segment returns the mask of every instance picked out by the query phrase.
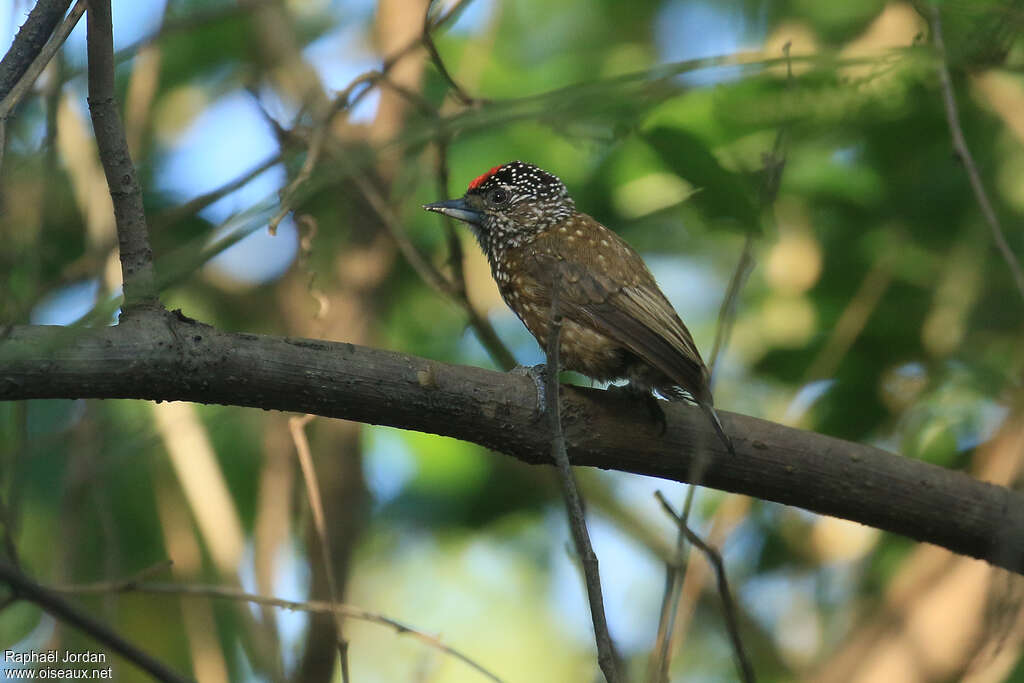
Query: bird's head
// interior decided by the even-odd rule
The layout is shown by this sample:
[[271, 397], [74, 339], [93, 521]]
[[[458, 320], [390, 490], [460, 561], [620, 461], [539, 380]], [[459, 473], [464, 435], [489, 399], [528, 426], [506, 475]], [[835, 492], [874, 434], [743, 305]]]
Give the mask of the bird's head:
[[462, 198], [437, 202], [424, 205], [424, 209], [444, 214], [469, 224], [485, 252], [490, 258], [495, 250], [518, 246], [529, 241], [539, 233], [575, 214], [575, 206], [565, 186], [558, 177], [535, 166], [521, 161], [514, 161], [491, 169], [473, 180]]

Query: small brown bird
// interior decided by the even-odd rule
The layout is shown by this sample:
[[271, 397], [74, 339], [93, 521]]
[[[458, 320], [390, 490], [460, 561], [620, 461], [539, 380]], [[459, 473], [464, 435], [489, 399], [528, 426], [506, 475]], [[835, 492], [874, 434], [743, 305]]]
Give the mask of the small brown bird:
[[495, 280], [506, 304], [516, 313], [542, 347], [546, 347], [551, 313], [552, 287], [558, 287], [557, 300], [563, 324], [559, 351], [564, 367], [600, 381], [626, 380], [652, 402], [651, 389], [669, 399], [690, 398], [705, 411], [729, 452], [735, 452], [714, 410], [708, 371], [688, 331], [637, 252], [620, 237], [588, 215], [578, 212], [564, 184], [554, 175], [528, 163], [515, 161], [493, 168], [471, 182], [463, 198], [423, 205], [426, 210], [441, 213], [469, 224], [488, 259]]

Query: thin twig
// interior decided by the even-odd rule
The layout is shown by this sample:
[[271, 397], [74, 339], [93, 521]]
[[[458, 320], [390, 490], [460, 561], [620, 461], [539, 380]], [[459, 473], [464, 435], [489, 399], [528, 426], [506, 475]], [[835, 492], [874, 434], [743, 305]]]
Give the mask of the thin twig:
[[242, 187], [283, 160], [283, 154], [277, 154], [268, 158], [240, 176], [213, 190], [198, 196], [182, 204], [167, 210], [155, 216], [152, 221], [152, 228], [154, 232], [172, 226], [185, 219], [195, 215], [212, 204]]
[[183, 683], [188, 680], [171, 670], [165, 665], [126, 640], [105, 624], [99, 621], [52, 591], [37, 583], [7, 563], [0, 562], [0, 580], [8, 584], [16, 597], [33, 603], [56, 618], [77, 628], [110, 650], [120, 655], [157, 680], [172, 683]]
[[7, 559], [16, 570], [21, 568], [18, 550], [15, 541], [15, 522], [10, 506], [0, 499], [0, 522], [3, 526], [4, 536], [4, 549], [7, 555]]
[[57, 593], [65, 593], [82, 595], [114, 593], [132, 591], [145, 581], [170, 569], [173, 565], [173, 561], [168, 559], [144, 568], [133, 574], [123, 578], [82, 584], [51, 584], [46, 586], [47, 589]]
[[942, 30], [940, 11], [938, 5], [930, 4], [929, 20], [935, 47], [939, 57], [937, 66], [946, 116], [950, 130], [954, 151], [963, 164], [968, 176], [975, 198], [990, 229], [995, 243], [1010, 271], [1020, 295], [1024, 299], [1024, 271], [1008, 243], [997, 215], [986, 191], [974, 159], [970, 151], [963, 133], [950, 74], [947, 62], [947, 55]]
[[[446, 225], [449, 251], [449, 259], [453, 269], [453, 277], [451, 281], [425, 257], [420, 252], [411, 241], [386, 200], [370, 181], [358, 174], [354, 174], [353, 179], [408, 262], [426, 284], [440, 294], [451, 299], [466, 312], [469, 324], [476, 332], [479, 340], [496, 364], [503, 370], [509, 370], [517, 365], [514, 356], [501, 341], [490, 322], [475, 309], [468, 297], [465, 283], [461, 245], [450, 223]], [[443, 151], [439, 162], [439, 182], [444, 196], [447, 196], [447, 159]], [[380, 72], [371, 72], [366, 80], [374, 84], [388, 81]], [[349, 84], [345, 91], [350, 93], [353, 85]], [[368, 89], [360, 92], [356, 97], [363, 95]]]
[[[474, 328], [481, 343], [489, 353], [493, 361], [502, 369], [507, 371], [516, 366], [515, 358], [499, 338], [490, 322], [478, 312], [469, 299], [464, 269], [464, 253], [452, 219], [442, 215], [442, 222], [445, 230], [448, 249], [448, 261], [452, 269], [452, 282], [456, 300], [468, 314], [470, 326]], [[438, 157], [437, 170], [439, 195], [443, 197], [450, 197], [449, 183], [450, 175], [448, 163], [448, 138], [443, 138], [438, 141]]]
[[[499, 367], [507, 371], [517, 365], [514, 356], [501, 341], [490, 322], [476, 310], [468, 298], [462, 266], [461, 245], [450, 222], [446, 223], [449, 257], [453, 270], [453, 279], [449, 280], [415, 248], [385, 200], [369, 181], [356, 173], [354, 179], [406, 259], [425, 283], [463, 308], [479, 340]], [[279, 210], [269, 222], [271, 233], [292, 208], [302, 185], [308, 181], [324, 150], [327, 133], [334, 116], [344, 110], [350, 110], [375, 87], [384, 85], [393, 89], [423, 111], [434, 117], [439, 117], [439, 112], [420, 96], [390, 80], [387, 74], [399, 60], [420, 44], [426, 44], [430, 31], [435, 30], [456, 15], [470, 0], [458, 0], [443, 14], [431, 23], [429, 6], [420, 36], [385, 61], [380, 70], [371, 70], [356, 77], [335, 98], [323, 120], [314, 128], [305, 162], [296, 177], [282, 190]], [[447, 187], [447, 165], [444, 150], [440, 162], [443, 184]], [[435, 49], [432, 54], [440, 69], [444, 69], [443, 61]], [[361, 85], [367, 86], [353, 96], [356, 88]]]
[[381, 194], [370, 181], [355, 173], [353, 179], [381, 221], [382, 225], [395, 242], [402, 254], [424, 282], [441, 295], [451, 299], [465, 311], [469, 319], [469, 324], [477, 333], [479, 339], [497, 365], [507, 371], [516, 365], [514, 357], [501, 341], [488, 320], [478, 312], [469, 300], [464, 288], [461, 291], [417, 249], [406, 233], [401, 223]]
[[31, 88], [35, 81], [61, 47], [85, 11], [88, 4], [86, 0], [79, 0], [64, 20], [56, 29], [53, 34], [17, 81], [13, 85], [0, 102], [0, 120], [7, 118]]
[[736, 616], [737, 608], [730, 591], [723, 561], [719, 552], [707, 544], [687, 526], [681, 516], [674, 511], [660, 490], [654, 493], [666, 513], [670, 515], [690, 543], [704, 554], [714, 569], [717, 578], [718, 590], [722, 603], [723, 613], [739, 671], [744, 682], [751, 683], [756, 680], [756, 675], [743, 645]]
[[[448, 261], [452, 271], [452, 278], [455, 288], [462, 296], [466, 296], [466, 284], [464, 270], [464, 255], [461, 242], [456, 231], [453, 220], [445, 214], [439, 214], [444, 227], [448, 249]], [[440, 197], [450, 197], [449, 185], [450, 175], [448, 160], [448, 149], [449, 141], [446, 137], [437, 142], [437, 186]]]
[[[719, 311], [717, 328], [709, 363], [712, 385], [715, 378], [715, 372], [720, 354], [727, 345], [735, 318], [736, 307], [740, 293], [755, 264], [753, 256], [754, 227], [750, 226], [746, 234], [740, 257], [735, 268]], [[777, 198], [786, 161], [785, 145], [788, 133], [788, 125], [782, 125], [776, 133], [772, 149], [762, 157], [760, 204], [763, 209], [771, 206]], [[787, 42], [782, 48], [787, 68], [787, 90], [791, 90], [794, 84], [790, 51], [791, 43]]]
[[389, 88], [415, 107], [422, 113], [432, 118], [440, 119], [440, 113], [423, 95], [407, 87], [396, 82], [386, 74], [380, 74], [376, 84]]
[[291, 212], [292, 208], [291, 204], [299, 187], [308, 180], [314, 168], [319, 161], [327, 135], [327, 128], [329, 124], [329, 118], [320, 125], [316, 126], [313, 130], [307, 154], [299, 172], [281, 193], [281, 201], [279, 211], [269, 220], [268, 229], [271, 235], [275, 235], [280, 222]]
[[0, 61], [0, 99], [5, 99], [9, 91], [22, 78], [68, 10], [71, 0], [39, 0], [32, 9], [25, 23], [19, 30], [6, 54]]
[[[229, 181], [221, 186], [181, 204], [167, 209], [155, 215], [149, 223], [153, 233], [165, 230], [194, 215], [240, 188], [277, 164], [283, 162], [283, 154], [277, 154], [268, 158], [240, 176]], [[97, 265], [105, 262], [107, 256], [116, 245], [111, 241], [94, 247], [74, 261], [63, 268], [60, 277], [50, 283], [49, 288], [57, 288], [71, 282], [85, 277], [93, 272]], [[204, 263], [237, 241], [237, 237], [219, 249], [205, 250], [206, 258]], [[233, 217], [214, 227], [211, 233], [231, 223]]]
[[385, 616], [346, 604], [321, 601], [294, 601], [248, 593], [232, 587], [189, 584], [155, 583], [140, 583], [136, 575], [124, 580], [74, 586], [61, 586], [53, 590], [69, 593], [127, 592], [136, 593], [173, 595], [184, 597], [200, 597], [241, 601], [289, 610], [317, 614], [335, 614], [356, 620], [374, 623], [392, 628], [399, 635], [408, 634], [433, 647], [461, 661], [496, 683], [503, 683], [501, 679], [465, 654], [443, 642], [439, 639], [415, 628]]
[[598, 559], [593, 550], [586, 524], [583, 504], [567, 453], [565, 440], [560, 418], [559, 375], [559, 358], [562, 318], [559, 309], [558, 276], [552, 281], [550, 314], [546, 348], [545, 393], [552, 433], [551, 440], [551, 454], [555, 464], [567, 509], [569, 523], [576, 551], [582, 565], [598, 653], [598, 663], [608, 683], [617, 683], [620, 679], [618, 671], [618, 660], [608, 628], [603, 601]]
[[467, 297], [459, 302], [467, 314], [469, 324], [477, 334], [478, 339], [489, 354], [493, 362], [501, 369], [507, 371], [513, 369], [517, 364], [515, 358], [507, 346], [503, 343], [489, 320], [474, 307]]
[[[319, 485], [313, 463], [308, 441], [304, 428], [315, 416], [307, 415], [289, 418], [289, 428], [296, 450], [319, 543], [322, 561], [331, 604], [340, 604], [332, 561], [332, 556], [320, 492]], [[335, 619], [336, 637], [341, 666], [342, 679], [343, 683], [349, 682], [348, 654], [348, 642], [343, 635], [343, 615], [336, 611], [332, 613]]]
[[386, 200], [372, 183], [356, 173], [352, 178], [356, 184], [408, 262], [427, 285], [443, 296], [455, 298], [456, 294], [451, 283], [413, 244], [399, 220], [392, 211]]
[[[695, 462], [693, 475], [683, 504], [682, 521], [676, 544], [676, 563], [667, 567], [665, 587], [659, 617], [659, 626], [648, 675], [650, 683], [666, 681], [673, 651], [672, 644], [683, 584], [683, 570], [686, 566], [685, 541], [683, 530], [689, 519], [696, 490], [703, 478], [706, 460], [702, 459]], [[743, 246], [718, 313], [717, 327], [709, 364], [712, 386], [717, 376], [718, 361], [731, 336], [740, 294], [756, 263], [753, 254], [755, 232], [752, 225], [746, 233]], [[760, 204], [763, 210], [771, 206], [777, 198], [786, 161], [785, 150], [789, 125], [781, 125], [777, 132], [771, 150], [762, 157]], [[782, 48], [787, 70], [787, 89], [792, 89], [794, 82], [790, 49], [792, 44], [788, 42]]]
[[712, 385], [717, 376], [715, 371], [722, 351], [728, 343], [735, 317], [736, 309], [740, 293], [754, 267], [753, 248], [754, 234], [752, 229], [746, 233], [740, 256], [735, 267], [718, 313], [717, 332], [714, 341], [708, 364], [711, 377], [710, 381]]
[[432, 36], [432, 30], [437, 24], [431, 22], [430, 15], [436, 0], [430, 0], [425, 13], [422, 32], [422, 43], [427, 50], [435, 67], [448, 85], [451, 91], [461, 104], [468, 106], [476, 106], [487, 102], [482, 99], [472, 97], [456, 82], [440, 55]]
[[[305, 159], [298, 173], [280, 193], [279, 209], [268, 221], [269, 232], [274, 233], [281, 220], [292, 211], [301, 191], [310, 178], [324, 152], [331, 124], [336, 115], [351, 108], [374, 88], [380, 85], [386, 85], [405, 97], [417, 107], [436, 118], [440, 114], [421, 96], [391, 81], [386, 75], [396, 63], [413, 49], [429, 40], [429, 33], [447, 22], [465, 6], [469, 0], [458, 0], [444, 14], [431, 22], [429, 7], [419, 36], [384, 62], [381, 69], [368, 71], [357, 76], [334, 99], [330, 106], [313, 127]], [[356, 174], [355, 179], [399, 247], [405, 257], [424, 281], [438, 292], [450, 298], [465, 310], [470, 326], [474, 328], [480, 341], [498, 366], [507, 370], [516, 365], [514, 357], [503, 344], [488, 320], [474, 308], [468, 298], [462, 269], [461, 246], [452, 227], [447, 226], [449, 252], [455, 281], [449, 280], [414, 247], [385, 201], [369, 182]], [[215, 192], [195, 200], [179, 210], [173, 210], [173, 218], [221, 196]], [[443, 61], [434, 49], [433, 57], [443, 70]], [[353, 96], [360, 84], [367, 86]]]
[[128, 147], [125, 131], [120, 119], [114, 91], [114, 63], [110, 0], [90, 0], [87, 21], [88, 87], [89, 94], [88, 101], [100, 158], [113, 204], [119, 247], [126, 310], [136, 305], [159, 306], [152, 250], [150, 246], [141, 189]]
[[[423, 44], [423, 35], [421, 34], [386, 59], [383, 64], [383, 69], [386, 73], [399, 61]], [[471, 0], [458, 0], [449, 7], [449, 9], [432, 22], [429, 26], [429, 30], [435, 30], [445, 24], [460, 12]]]
[[308, 180], [319, 161], [324, 149], [331, 126], [336, 115], [352, 106], [348, 99], [355, 88], [364, 83], [374, 84], [377, 79], [377, 72], [369, 71], [358, 76], [350, 82], [342, 92], [338, 94], [313, 128], [305, 159], [297, 175], [281, 192], [280, 208], [267, 224], [271, 235], [275, 234], [279, 224], [292, 210], [292, 206], [301, 187]]

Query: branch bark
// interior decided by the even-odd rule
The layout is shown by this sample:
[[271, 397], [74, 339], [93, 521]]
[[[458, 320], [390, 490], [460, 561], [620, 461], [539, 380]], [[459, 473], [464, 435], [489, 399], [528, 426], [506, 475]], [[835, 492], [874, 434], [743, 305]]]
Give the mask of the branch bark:
[[71, 3], [71, 0], [39, 0], [30, 13], [25, 23], [19, 30], [11, 47], [0, 62], [0, 100], [4, 99], [8, 93], [21, 78], [63, 18]]
[[117, 107], [114, 85], [114, 59], [110, 0], [90, 0], [87, 19], [88, 101], [100, 158], [113, 204], [118, 238], [126, 312], [136, 305], [158, 306], [152, 252], [149, 241], [141, 189], [128, 147], [126, 136]]
[[566, 441], [561, 422], [559, 381], [562, 317], [559, 311], [558, 277], [552, 277], [550, 319], [546, 348], [546, 367], [544, 373], [544, 390], [547, 404], [546, 409], [552, 429], [550, 452], [555, 465], [566, 506], [570, 532], [581, 564], [595, 636], [599, 665], [607, 683], [620, 683], [618, 658], [609, 630], [605, 613], [599, 568], [599, 561], [591, 543], [582, 498], [567, 454]]
[[[51, 38], [39, 50], [37, 55], [24, 70], [18, 80], [8, 88], [0, 84], [0, 126], [4, 123], [25, 96], [31, 89], [36, 80], [59, 50], [86, 10], [87, 0], [79, 0], [61, 24], [56, 27]], [[0, 81], [4, 81], [4, 76], [0, 74]]]
[[[127, 398], [215, 403], [306, 413], [434, 433], [474, 442], [534, 464], [550, 464], [550, 434], [546, 420], [539, 418], [534, 384], [531, 379], [343, 343], [224, 332], [173, 313], [156, 312], [110, 327], [88, 330], [43, 326], [13, 326], [0, 339], [0, 400], [43, 398]], [[662, 437], [642, 404], [598, 390], [563, 387], [562, 419], [569, 456], [573, 463], [687, 482], [698, 443], [706, 463], [701, 484], [848, 519], [943, 547], [1024, 574], [1024, 494], [975, 480], [963, 473], [896, 456], [879, 449], [724, 411], [720, 417], [736, 448], [736, 457], [729, 456], [697, 409], [673, 403], [664, 405], [668, 429]]]

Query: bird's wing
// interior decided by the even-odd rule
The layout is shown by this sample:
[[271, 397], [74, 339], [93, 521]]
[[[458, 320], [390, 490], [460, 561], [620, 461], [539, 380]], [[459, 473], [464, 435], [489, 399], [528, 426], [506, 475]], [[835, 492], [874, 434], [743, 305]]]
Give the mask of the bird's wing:
[[534, 255], [535, 272], [530, 275], [539, 281], [545, 276], [552, 286], [557, 286], [560, 313], [566, 318], [597, 331], [612, 339], [660, 371], [687, 391], [698, 401], [711, 404], [711, 396], [708, 388], [707, 371], [689, 332], [659, 288], [638, 254], [615, 234], [606, 230], [607, 250], [615, 250], [600, 259], [601, 250], [550, 248], [538, 250]]

